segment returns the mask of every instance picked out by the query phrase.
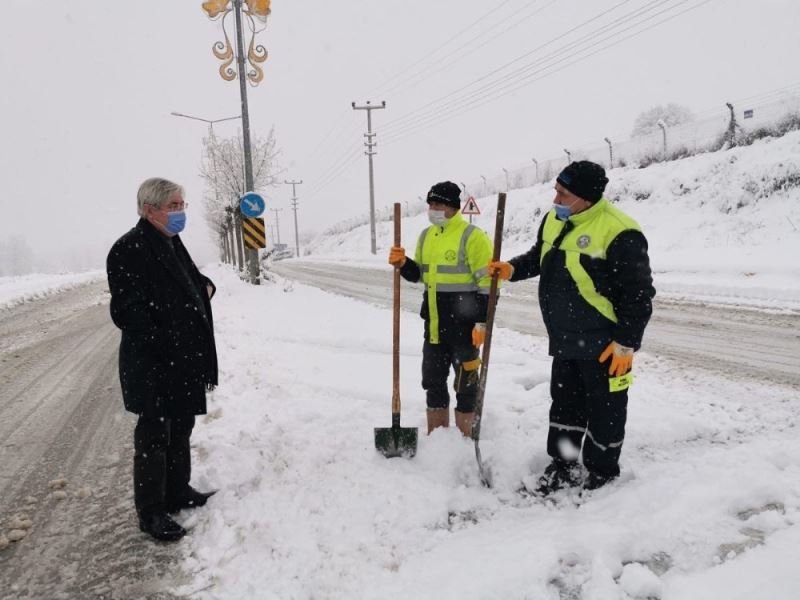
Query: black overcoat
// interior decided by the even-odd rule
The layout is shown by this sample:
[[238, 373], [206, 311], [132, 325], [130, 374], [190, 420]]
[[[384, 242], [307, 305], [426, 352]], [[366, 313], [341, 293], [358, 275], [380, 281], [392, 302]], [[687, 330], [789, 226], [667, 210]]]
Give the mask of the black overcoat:
[[125, 409], [133, 413], [165, 418], [206, 414], [206, 386], [217, 385], [217, 362], [212, 313], [207, 286], [216, 289], [211, 280], [200, 273], [178, 236], [167, 238], [145, 219], [140, 219], [136, 226], [115, 242], [107, 258], [107, 273], [111, 298], [110, 308], [112, 320], [122, 331], [119, 355], [119, 373]]

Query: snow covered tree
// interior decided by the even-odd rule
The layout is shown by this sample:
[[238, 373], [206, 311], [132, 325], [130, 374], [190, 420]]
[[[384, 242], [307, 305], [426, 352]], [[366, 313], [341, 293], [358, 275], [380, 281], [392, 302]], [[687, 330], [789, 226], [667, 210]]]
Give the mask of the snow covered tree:
[[647, 135], [654, 132], [659, 131], [658, 122], [662, 121], [667, 127], [671, 127], [693, 121], [694, 116], [689, 108], [674, 103], [670, 103], [664, 106], [658, 105], [653, 107], [639, 114], [635, 121], [632, 133], [632, 137], [638, 137]]
[[254, 190], [247, 190], [245, 185], [243, 141], [241, 131], [236, 137], [220, 138], [212, 135], [204, 139], [200, 173], [207, 183], [207, 187], [204, 199], [206, 210], [206, 221], [214, 236], [219, 242], [223, 258], [232, 261], [233, 248], [242, 242], [237, 238], [231, 239], [231, 231], [239, 231], [238, 210], [239, 197], [248, 191], [258, 191], [279, 184], [278, 176], [283, 172], [278, 162], [280, 151], [276, 148], [275, 129], [271, 129], [266, 138], [261, 138], [255, 135], [251, 135], [251, 151], [253, 170]]

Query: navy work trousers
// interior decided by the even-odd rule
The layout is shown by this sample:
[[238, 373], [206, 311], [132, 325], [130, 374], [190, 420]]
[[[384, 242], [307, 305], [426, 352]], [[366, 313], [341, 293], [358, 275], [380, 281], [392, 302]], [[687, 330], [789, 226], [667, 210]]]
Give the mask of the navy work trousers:
[[611, 392], [609, 384], [608, 363], [600, 363], [596, 360], [564, 360], [555, 357], [552, 364], [550, 420], [547, 445], [548, 455], [573, 461], [582, 447], [584, 465], [591, 471], [608, 476], [617, 476], [620, 471], [618, 463], [624, 438], [627, 413], [627, 390]]

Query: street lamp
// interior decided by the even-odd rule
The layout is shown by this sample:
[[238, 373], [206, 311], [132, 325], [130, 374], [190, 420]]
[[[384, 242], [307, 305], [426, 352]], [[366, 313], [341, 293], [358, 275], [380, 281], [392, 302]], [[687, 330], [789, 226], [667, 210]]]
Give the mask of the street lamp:
[[538, 159], [533, 158], [531, 159], [535, 166], [535, 175], [536, 181], [538, 184], [539, 180], [539, 164], [537, 160]]
[[487, 180], [485, 176], [481, 175], [480, 176], [483, 181], [483, 192], [482, 196], [485, 197], [486, 197], [487, 193]]
[[[232, 116], [219, 119], [207, 119], [173, 111], [169, 114], [173, 116], [180, 117], [203, 122], [209, 124], [209, 138], [211, 146], [211, 152], [213, 176], [213, 182], [216, 207], [220, 206], [217, 180], [216, 155], [214, 150], [215, 140], [213, 126], [216, 123], [232, 120], [240, 119], [241, 115]], [[240, 271], [243, 266], [240, 261]]]
[[666, 130], [666, 126], [665, 122], [660, 118], [657, 123], [658, 127], [662, 130], [663, 144], [663, 159], [666, 160], [667, 156], [667, 143]]
[[[261, 45], [255, 45], [255, 35], [264, 29], [256, 30], [256, 20], [265, 26], [267, 17], [270, 13], [270, 0], [206, 0], [201, 6], [211, 20], [220, 20], [224, 36], [224, 43], [219, 41], [213, 45], [212, 52], [216, 58], [222, 61], [219, 70], [220, 76], [226, 81], [233, 81], [238, 75], [240, 92], [242, 131], [244, 151], [245, 191], [253, 191], [254, 186], [251, 149], [249, 115], [246, 82], [256, 87], [263, 79], [263, 70], [260, 65], [267, 61], [267, 50]], [[251, 283], [259, 284], [258, 249], [248, 249], [249, 271]], [[232, 14], [234, 19], [236, 51], [232, 47], [226, 26], [226, 18]], [[244, 33], [243, 22], [246, 18], [251, 32], [247, 54], [244, 50]], [[230, 67], [236, 59], [237, 69]], [[246, 69], [245, 61], [250, 65]]]
[[608, 137], [604, 137], [604, 141], [608, 144], [609, 150], [609, 169], [613, 169], [613, 154], [612, 143]]
[[502, 168], [505, 174], [506, 186], [506, 191], [508, 192], [510, 188], [509, 187], [509, 176], [508, 171], [506, 168]]
[[568, 164], [571, 164], [572, 160], [571, 157], [571, 153], [568, 149], [564, 149], [565, 154], [566, 153], [568, 160]]

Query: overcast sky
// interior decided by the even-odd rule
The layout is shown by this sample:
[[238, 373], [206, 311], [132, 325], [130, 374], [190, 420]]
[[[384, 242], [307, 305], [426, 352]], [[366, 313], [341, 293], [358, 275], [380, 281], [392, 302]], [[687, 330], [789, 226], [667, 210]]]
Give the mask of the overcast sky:
[[[320, 230], [344, 218], [365, 214], [368, 208], [367, 159], [361, 152], [367, 114], [350, 109], [350, 102], [387, 101], [387, 109], [372, 112], [378, 145], [375, 161], [376, 205], [423, 197], [431, 183], [447, 179], [470, 183], [539, 157], [553, 157], [566, 147], [602, 142], [603, 136], [626, 138], [638, 113], [654, 105], [676, 101], [698, 113], [741, 99], [798, 85], [800, 3], [795, 0], [724, 1], [704, 0], [274, 0], [267, 27], [256, 39], [270, 51], [262, 84], [249, 90], [252, 133], [264, 136], [274, 124], [285, 178], [304, 179], [298, 188], [300, 230]], [[184, 184], [190, 206], [186, 241], [199, 263], [216, 257], [202, 214], [203, 183], [198, 175], [202, 138], [208, 133], [204, 123], [170, 116], [172, 110], [213, 120], [239, 114], [239, 85], [221, 80], [210, 46], [222, 37], [221, 23], [208, 20], [199, 0], [141, 3], [3, 0], [4, 40], [0, 56], [2, 144], [0, 167], [0, 241], [21, 234], [38, 255], [63, 260], [79, 256], [101, 267], [110, 244], [136, 222], [135, 195], [140, 181], [157, 174]], [[263, 191], [270, 208], [280, 208], [282, 241], [291, 240], [290, 185]], [[551, 65], [526, 79], [496, 84], [496, 77], [530, 64]], [[214, 126], [218, 135], [235, 135], [239, 124], [235, 120]], [[580, 54], [589, 39], [599, 43]]]

